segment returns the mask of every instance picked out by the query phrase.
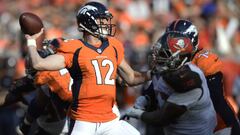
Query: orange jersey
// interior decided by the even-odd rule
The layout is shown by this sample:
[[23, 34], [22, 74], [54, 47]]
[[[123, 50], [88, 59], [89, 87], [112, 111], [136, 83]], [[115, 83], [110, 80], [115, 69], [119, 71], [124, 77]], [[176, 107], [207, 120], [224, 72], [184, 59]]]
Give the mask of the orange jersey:
[[72, 84], [70, 75], [66, 69], [61, 69], [63, 70], [55, 71], [39, 71], [36, 76], [35, 80], [35, 84], [40, 85], [42, 85], [47, 84], [52, 92], [56, 93], [62, 100], [67, 101], [72, 101], [72, 97], [71, 86], [70, 88], [71, 84]]
[[197, 52], [194, 57], [192, 61], [192, 63], [199, 67], [203, 72], [206, 75], [204, 76], [212, 75], [222, 70], [222, 63], [216, 54], [213, 53], [207, 50], [202, 50], [198, 52]]
[[115, 102], [116, 90], [115, 82], [117, 67], [121, 62], [124, 56], [124, 52], [123, 45], [119, 41], [114, 38], [109, 38], [103, 42], [100, 47], [96, 47], [80, 40], [70, 40], [64, 41], [60, 43], [60, 47], [58, 51], [65, 59], [65, 63], [74, 81], [72, 88], [73, 96], [73, 104], [72, 102], [70, 117], [74, 119], [85, 121], [94, 122], [104, 122], [112, 120], [117, 116], [112, 112], [112, 108]]
[[[223, 84], [214, 84], [214, 81], [210, 81], [212, 82], [207, 82], [209, 83], [217, 86], [209, 86], [210, 94], [211, 94], [211, 98], [213, 102], [215, 109], [217, 113], [217, 121], [218, 121], [215, 131], [231, 126], [236, 125], [238, 126], [238, 119], [235, 115], [234, 109], [233, 108], [233, 104], [229, 104], [232, 103], [228, 101], [231, 101], [225, 96], [226, 94], [226, 89], [223, 88], [223, 86], [221, 86]], [[223, 62], [221, 61], [220, 60], [217, 55], [209, 51], [205, 50], [200, 50], [202, 51], [197, 52], [194, 57], [192, 61], [192, 63], [198, 66], [204, 73], [206, 77], [211, 77], [209, 76], [213, 75], [215, 76], [217, 72], [219, 72], [223, 73], [224, 69], [223, 66]], [[222, 88], [218, 88], [220, 85]], [[217, 79], [216, 77], [215, 80]], [[223, 108], [225, 109], [220, 109]]]

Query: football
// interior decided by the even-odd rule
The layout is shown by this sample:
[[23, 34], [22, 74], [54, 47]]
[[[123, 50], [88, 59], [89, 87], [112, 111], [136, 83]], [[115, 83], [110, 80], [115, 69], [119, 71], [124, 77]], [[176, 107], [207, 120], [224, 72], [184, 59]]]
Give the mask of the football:
[[43, 24], [42, 20], [36, 15], [32, 13], [28, 12], [24, 12], [26, 13], [22, 13], [19, 18], [19, 22], [21, 29], [21, 31], [25, 34], [27, 34], [32, 35], [37, 33], [40, 32], [41, 28], [45, 27], [43, 25]]

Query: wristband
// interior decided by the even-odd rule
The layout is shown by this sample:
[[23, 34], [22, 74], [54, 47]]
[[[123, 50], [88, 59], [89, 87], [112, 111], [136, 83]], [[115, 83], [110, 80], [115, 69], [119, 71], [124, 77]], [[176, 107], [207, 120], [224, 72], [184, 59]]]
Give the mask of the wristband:
[[37, 46], [36, 41], [35, 39], [29, 39], [27, 40], [27, 44], [28, 48], [30, 46], [36, 47]]

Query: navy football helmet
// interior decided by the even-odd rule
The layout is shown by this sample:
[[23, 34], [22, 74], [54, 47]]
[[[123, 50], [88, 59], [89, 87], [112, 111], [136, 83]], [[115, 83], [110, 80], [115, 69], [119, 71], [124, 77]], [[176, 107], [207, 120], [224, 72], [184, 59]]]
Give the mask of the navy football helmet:
[[101, 38], [99, 37], [114, 36], [115, 34], [115, 29], [116, 25], [114, 24], [112, 24], [112, 20], [113, 16], [103, 4], [96, 2], [90, 2], [88, 3], [87, 3], [82, 7], [79, 9], [76, 17], [79, 31], [86, 32], [87, 32], [96, 37]]
[[193, 23], [187, 20], [179, 19], [180, 20], [176, 20], [169, 24], [166, 29], [166, 32], [172, 31], [176, 31], [180, 32], [184, 34], [187, 34], [190, 39], [191, 37], [192, 44], [194, 48], [195, 52], [197, 50], [199, 42], [198, 41], [198, 31], [195, 25], [193, 25]]
[[170, 31], [163, 34], [155, 44], [153, 45], [152, 50], [152, 61], [151, 63], [155, 65], [152, 65], [155, 71], [160, 72], [168, 70], [175, 70], [179, 68], [187, 62], [188, 62], [191, 56], [189, 56], [193, 50], [193, 46], [191, 40], [192, 39], [188, 37], [188, 35], [178, 32], [174, 31]]

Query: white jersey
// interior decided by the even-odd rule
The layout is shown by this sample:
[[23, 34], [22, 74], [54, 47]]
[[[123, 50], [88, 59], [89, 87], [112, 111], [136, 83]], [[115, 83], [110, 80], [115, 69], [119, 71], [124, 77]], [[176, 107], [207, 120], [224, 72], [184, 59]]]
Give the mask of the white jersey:
[[173, 92], [173, 90], [167, 86], [167, 84], [163, 80], [161, 76], [154, 75], [152, 78], [153, 88], [155, 92], [156, 97], [158, 102], [158, 106], [161, 108], [165, 101], [166, 100], [162, 98], [162, 94], [168, 95], [168, 96], [172, 94]]
[[[211, 102], [209, 91], [206, 80], [204, 75], [200, 69], [194, 65], [189, 63], [188, 65], [192, 71], [197, 72], [200, 77], [202, 81], [202, 88], [197, 88], [190, 91], [184, 93], [180, 93], [174, 92], [171, 88], [167, 88], [163, 89], [164, 87], [162, 86], [167, 86], [165, 82], [160, 78], [158, 79], [154, 79], [153, 77], [153, 83], [154, 89], [156, 94], [159, 95], [159, 92], [169, 93], [169, 97], [168, 97], [167, 101], [178, 105], [182, 105], [186, 106], [187, 110], [183, 115], [178, 118], [175, 122], [163, 128], [166, 135], [178, 135], [182, 134], [187, 135], [212, 135], [217, 122], [216, 121], [216, 113], [213, 106], [212, 101]], [[160, 102], [164, 101], [161, 98], [161, 96], [157, 96], [157, 100], [161, 100], [158, 102]], [[161, 107], [162, 103], [158, 105]]]

